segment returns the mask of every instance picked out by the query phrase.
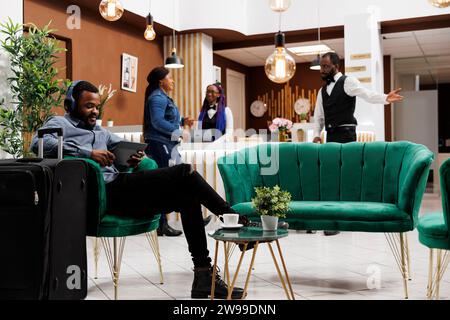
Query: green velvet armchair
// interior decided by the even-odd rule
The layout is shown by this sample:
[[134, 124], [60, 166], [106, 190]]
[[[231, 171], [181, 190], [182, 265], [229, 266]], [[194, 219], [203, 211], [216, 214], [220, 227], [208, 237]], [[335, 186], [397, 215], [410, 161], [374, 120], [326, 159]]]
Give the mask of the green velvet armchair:
[[[447, 159], [441, 166], [439, 170], [440, 176], [442, 203], [443, 212], [430, 213], [423, 216], [419, 219], [418, 229], [419, 233], [419, 241], [424, 245], [429, 248], [429, 276], [427, 290], [427, 297], [430, 299], [439, 299], [439, 290], [440, 282], [447, 268], [450, 258], [449, 254], [450, 246], [450, 159]], [[436, 269], [433, 271], [433, 256], [436, 251]]]
[[219, 159], [218, 166], [224, 185], [227, 200], [235, 210], [253, 220], [258, 218], [251, 201], [255, 194], [254, 188], [258, 186], [273, 186], [278, 185], [292, 194], [292, 201], [286, 219], [291, 229], [304, 230], [331, 230], [369, 232], [381, 232], [385, 234], [402, 274], [406, 299], [408, 295], [407, 288], [407, 280], [409, 276], [409, 253], [406, 232], [414, 229], [418, 223], [418, 215], [430, 168], [434, 155], [425, 146], [407, 142], [382, 142], [360, 143], [355, 142], [346, 144], [330, 143], [325, 144], [297, 143], [266, 144], [244, 149]]
[[[156, 215], [150, 219], [140, 219], [108, 214], [106, 203], [106, 194], [105, 185], [99, 164], [91, 159], [84, 159], [89, 165], [88, 186], [89, 188], [87, 230], [88, 236], [95, 237], [94, 241], [95, 277], [97, 277], [97, 267], [100, 250], [98, 243], [98, 239], [100, 238], [108, 261], [114, 286], [114, 296], [117, 300], [121, 262], [125, 244], [126, 237], [141, 234], [145, 234], [158, 264], [160, 277], [160, 283], [163, 283], [163, 278], [158, 239], [156, 231], [159, 225], [160, 215]], [[151, 159], [144, 157], [136, 171], [145, 170], [152, 170], [157, 168], [156, 163]]]

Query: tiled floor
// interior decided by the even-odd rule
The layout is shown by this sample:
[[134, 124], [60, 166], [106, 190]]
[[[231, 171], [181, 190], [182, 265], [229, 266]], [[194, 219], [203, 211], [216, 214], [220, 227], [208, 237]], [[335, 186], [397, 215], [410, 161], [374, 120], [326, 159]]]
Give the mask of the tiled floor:
[[[280, 240], [296, 299], [328, 300], [335, 299], [403, 299], [403, 288], [401, 276], [384, 234], [357, 233], [345, 232], [335, 236], [326, 237], [320, 232], [309, 234], [290, 231], [289, 237]], [[184, 236], [173, 238], [163, 237], [159, 238], [163, 266], [164, 284], [159, 284], [159, 275], [156, 263], [145, 236], [128, 237], [124, 253], [120, 280], [119, 299], [190, 299], [190, 290], [193, 278], [192, 265]], [[258, 251], [254, 270], [250, 282], [247, 299], [286, 299], [285, 295], [276, 273], [268, 248], [265, 244]], [[408, 282], [410, 299], [425, 299], [428, 270], [428, 249], [419, 243], [417, 231], [409, 232], [409, 243], [411, 255], [412, 280]], [[99, 258], [98, 277], [94, 278], [94, 265], [92, 255], [92, 241], [88, 240], [89, 278], [89, 290], [87, 299], [113, 299], [113, 286], [103, 249]], [[436, 196], [427, 193], [422, 204], [421, 214], [441, 210], [441, 200]], [[450, 295], [450, 277], [446, 274], [441, 284], [441, 299], [448, 299]], [[245, 280], [245, 272], [241, 271], [237, 285], [242, 286]], [[238, 263], [238, 249], [233, 256], [232, 271]], [[251, 255], [247, 253], [242, 266], [248, 267]], [[209, 246], [212, 256], [214, 242], [209, 238]], [[216, 224], [211, 223], [206, 230], [211, 231]], [[174, 225], [180, 227], [175, 220]]]

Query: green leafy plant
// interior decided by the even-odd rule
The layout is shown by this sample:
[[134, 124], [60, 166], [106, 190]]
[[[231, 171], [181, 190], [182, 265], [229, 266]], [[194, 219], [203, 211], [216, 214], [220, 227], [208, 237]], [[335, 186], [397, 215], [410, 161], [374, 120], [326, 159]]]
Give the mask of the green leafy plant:
[[289, 204], [291, 200], [291, 195], [288, 191], [284, 191], [277, 185], [273, 187], [255, 187], [256, 196], [252, 199], [252, 203], [256, 210], [256, 214], [263, 215], [275, 216], [281, 218], [285, 218], [286, 214], [289, 210]]
[[[34, 132], [44, 124], [48, 119], [54, 115], [52, 108], [62, 106], [63, 96], [71, 82], [67, 80], [57, 79], [58, 70], [55, 66], [57, 59], [56, 55], [65, 49], [58, 46], [58, 42], [52, 35], [53, 30], [49, 28], [50, 23], [41, 29], [33, 24], [23, 25], [14, 23], [9, 17], [8, 22], [0, 24], [0, 32], [4, 34], [5, 38], [0, 44], [7, 54], [9, 58], [12, 73], [8, 80], [13, 98], [12, 105], [14, 112], [3, 114], [11, 121], [12, 116], [20, 119], [20, 123], [14, 118], [15, 127], [21, 134], [22, 146], [21, 150], [15, 149], [13, 154], [26, 156], [30, 155], [29, 149]], [[14, 137], [14, 148], [18, 147]]]
[[22, 152], [23, 142], [21, 136], [20, 131], [22, 127], [21, 119], [20, 115], [17, 115], [18, 111], [16, 109], [8, 108], [4, 105], [3, 99], [0, 103], [0, 148], [11, 155], [15, 158], [22, 156]]

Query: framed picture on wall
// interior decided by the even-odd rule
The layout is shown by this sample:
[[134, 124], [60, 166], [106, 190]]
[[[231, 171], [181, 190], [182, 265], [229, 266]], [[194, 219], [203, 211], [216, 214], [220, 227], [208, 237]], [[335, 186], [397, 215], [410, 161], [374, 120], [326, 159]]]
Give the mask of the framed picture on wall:
[[122, 59], [121, 82], [121, 89], [133, 92], [137, 92], [137, 82], [138, 62], [138, 58], [134, 56], [130, 55], [126, 53], [122, 53]]

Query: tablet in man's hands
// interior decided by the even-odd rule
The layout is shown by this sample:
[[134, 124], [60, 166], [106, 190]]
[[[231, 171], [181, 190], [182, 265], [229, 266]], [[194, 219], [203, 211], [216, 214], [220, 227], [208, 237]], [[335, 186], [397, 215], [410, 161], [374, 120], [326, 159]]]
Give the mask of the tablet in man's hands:
[[114, 164], [117, 166], [127, 166], [129, 165], [127, 161], [131, 158], [131, 156], [135, 154], [139, 151], [145, 151], [147, 144], [145, 143], [141, 143], [125, 141], [120, 141], [116, 148], [113, 151], [115, 158]]

